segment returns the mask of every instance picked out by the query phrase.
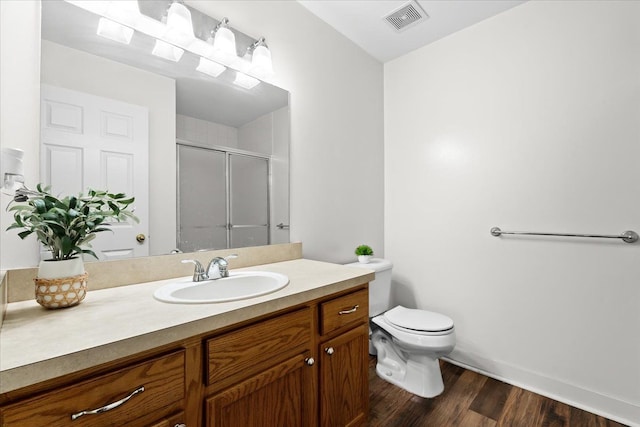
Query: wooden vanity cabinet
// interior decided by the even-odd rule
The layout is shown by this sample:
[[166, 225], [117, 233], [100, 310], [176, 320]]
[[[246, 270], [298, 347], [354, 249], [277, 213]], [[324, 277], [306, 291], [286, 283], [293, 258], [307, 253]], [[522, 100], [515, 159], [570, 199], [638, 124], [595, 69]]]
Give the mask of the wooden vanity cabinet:
[[[179, 342], [65, 377], [58, 378], [0, 397], [0, 427], [104, 427], [235, 427], [276, 427], [357, 426], [366, 424], [368, 405], [368, 290], [364, 284], [354, 290], [341, 292], [230, 327], [219, 332], [195, 336]], [[123, 401], [108, 411], [93, 411], [117, 401]], [[72, 421], [72, 415], [84, 411], [95, 413], [81, 415]]]
[[324, 298], [296, 311], [285, 314], [214, 337], [206, 341], [207, 393], [205, 400], [205, 427], [271, 427], [358, 426], [366, 424], [368, 409], [368, 289], [362, 288], [355, 291]]
[[209, 427], [308, 426], [315, 425], [315, 395], [313, 362], [311, 358], [313, 333], [313, 307], [307, 306], [294, 311], [255, 323], [209, 339], [205, 341], [207, 394], [205, 401], [205, 426]]
[[320, 427], [346, 426], [366, 426], [368, 414], [368, 293], [365, 289], [332, 299], [320, 305], [320, 333], [318, 353], [319, 360]]
[[118, 369], [103, 375], [94, 376], [80, 382], [54, 389], [0, 408], [0, 426], [5, 427], [56, 427], [70, 426], [77, 427], [114, 426], [145, 427], [168, 426], [173, 427], [182, 423], [181, 412], [185, 395], [185, 351], [181, 350]]

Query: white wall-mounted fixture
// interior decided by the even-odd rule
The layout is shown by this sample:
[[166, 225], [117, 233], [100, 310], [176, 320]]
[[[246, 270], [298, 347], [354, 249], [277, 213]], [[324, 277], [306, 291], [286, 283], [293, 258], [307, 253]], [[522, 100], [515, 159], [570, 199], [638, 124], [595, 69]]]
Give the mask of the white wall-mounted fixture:
[[13, 196], [17, 190], [24, 186], [24, 170], [23, 163], [24, 151], [19, 149], [11, 148], [2, 148], [0, 162], [0, 177], [2, 180], [2, 185], [1, 189], [3, 193]]

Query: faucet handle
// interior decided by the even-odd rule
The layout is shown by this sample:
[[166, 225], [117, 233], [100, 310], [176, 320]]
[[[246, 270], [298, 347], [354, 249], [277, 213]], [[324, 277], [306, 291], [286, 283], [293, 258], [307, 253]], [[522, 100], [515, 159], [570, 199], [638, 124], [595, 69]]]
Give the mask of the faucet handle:
[[193, 282], [197, 282], [208, 279], [207, 278], [207, 276], [201, 263], [197, 260], [190, 259], [186, 259], [181, 261], [181, 263], [191, 263], [195, 265], [193, 277]]

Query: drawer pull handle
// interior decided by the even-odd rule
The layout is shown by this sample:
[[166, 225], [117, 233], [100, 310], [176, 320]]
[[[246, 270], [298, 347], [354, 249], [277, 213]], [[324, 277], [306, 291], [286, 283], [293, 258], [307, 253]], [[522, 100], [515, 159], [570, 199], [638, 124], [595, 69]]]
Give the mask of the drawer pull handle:
[[109, 411], [118, 407], [125, 403], [134, 396], [145, 391], [144, 385], [135, 390], [130, 394], [122, 399], [99, 408], [92, 410], [87, 410], [76, 413], [71, 415], [71, 419], [75, 420], [85, 415], [93, 415], [98, 414]]
[[327, 349], [326, 347], [324, 351], [330, 356], [334, 354], [334, 352], [335, 352], [333, 347], [328, 347]]
[[352, 308], [348, 310], [339, 311], [339, 313], [337, 314], [341, 315], [350, 314], [356, 312], [359, 307], [359, 305], [356, 305]]

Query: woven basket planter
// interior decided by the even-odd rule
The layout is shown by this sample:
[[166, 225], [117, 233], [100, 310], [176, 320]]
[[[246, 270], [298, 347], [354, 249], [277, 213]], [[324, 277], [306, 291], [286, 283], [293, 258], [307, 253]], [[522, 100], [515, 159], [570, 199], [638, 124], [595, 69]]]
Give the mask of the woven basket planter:
[[36, 301], [42, 306], [49, 309], [70, 307], [78, 304], [85, 298], [86, 293], [88, 273], [86, 273], [70, 277], [49, 279], [47, 278], [35, 278], [35, 293]]

